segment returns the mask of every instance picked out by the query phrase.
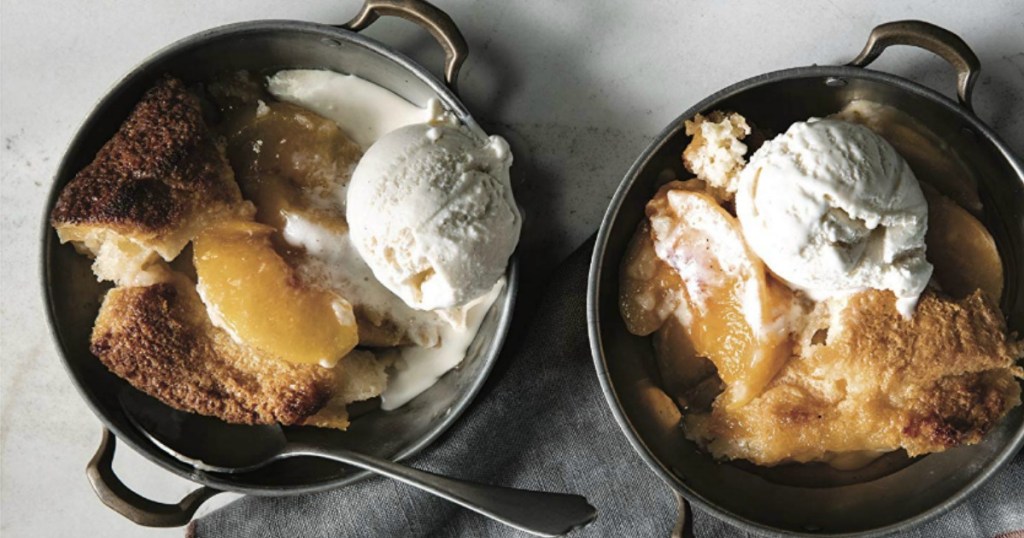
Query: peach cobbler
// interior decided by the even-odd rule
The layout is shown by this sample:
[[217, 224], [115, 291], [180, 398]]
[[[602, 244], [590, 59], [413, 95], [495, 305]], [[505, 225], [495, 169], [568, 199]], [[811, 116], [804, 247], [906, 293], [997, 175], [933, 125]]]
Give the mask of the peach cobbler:
[[[994, 239], [974, 215], [946, 177], [916, 177], [933, 169], [918, 164], [920, 154], [903, 157], [906, 142], [892, 118], [909, 123], [899, 112], [873, 103], [855, 102], [837, 115], [795, 123], [775, 138], [764, 137], [739, 113], [718, 111], [695, 117], [684, 126], [692, 139], [681, 155], [685, 166], [696, 178], [664, 184], [646, 206], [646, 216], [635, 232], [620, 270], [620, 311], [630, 333], [651, 337], [662, 388], [682, 409], [684, 434], [718, 459], [744, 459], [765, 466], [794, 462], [839, 462], [904, 449], [911, 457], [978, 442], [1009, 410], [1020, 404], [1023, 344], [1009, 331], [997, 303], [1002, 293], [1003, 269]], [[757, 149], [746, 143], [765, 138]]]
[[169, 75], [159, 78], [143, 95], [114, 135], [62, 190], [49, 219], [60, 239], [93, 259], [95, 277], [114, 286], [104, 295], [91, 336], [90, 351], [115, 375], [170, 406], [235, 423], [305, 425], [345, 429], [349, 423], [348, 405], [375, 398], [385, 412], [407, 404], [464, 359], [486, 315], [504, 288], [506, 266], [518, 240], [521, 221], [508, 181], [512, 157], [505, 140], [470, 128], [433, 99], [422, 108], [361, 77], [320, 70], [283, 70], [266, 77], [247, 72], [227, 73], [191, 85]]

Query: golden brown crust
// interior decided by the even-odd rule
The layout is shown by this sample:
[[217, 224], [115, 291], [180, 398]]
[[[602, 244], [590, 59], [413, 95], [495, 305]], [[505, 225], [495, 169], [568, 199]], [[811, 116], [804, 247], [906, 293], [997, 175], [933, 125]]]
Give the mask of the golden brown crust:
[[150, 237], [179, 228], [200, 209], [219, 204], [237, 204], [242, 199], [223, 152], [203, 119], [199, 100], [180, 80], [168, 76], [161, 79], [143, 97], [112, 139], [105, 144], [92, 162], [77, 174], [61, 193], [51, 215], [51, 222], [54, 227], [73, 225], [101, 226]]
[[709, 448], [718, 457], [747, 459], [766, 466], [786, 461], [822, 460], [838, 453], [867, 450], [883, 452], [904, 448], [911, 455], [940, 451], [959, 445], [977, 443], [1012, 407], [1019, 405], [1021, 388], [1016, 378], [1024, 374], [1014, 360], [1022, 354], [1021, 343], [1006, 335], [1005, 323], [997, 307], [979, 291], [957, 302], [926, 290], [912, 319], [903, 319], [896, 310], [892, 293], [871, 290], [853, 296], [837, 317], [823, 303], [810, 317], [810, 322], [798, 339], [796, 354], [761, 395], [737, 410], [716, 406], [711, 413], [687, 416], [687, 434]]
[[988, 371], [941, 378], [929, 390], [921, 392], [921, 398], [914, 408], [915, 412], [909, 415], [901, 432], [907, 437], [910, 449], [919, 452], [929, 451], [932, 446], [948, 448], [960, 445], [977, 443], [1007, 411], [1018, 403], [1020, 390], [1012, 376], [1003, 368]]
[[885, 374], [882, 383], [909, 386], [932, 382], [951, 374], [1010, 367], [1020, 346], [1007, 339], [1005, 322], [997, 307], [979, 290], [958, 302], [930, 291], [923, 294], [912, 319], [904, 319], [896, 310], [892, 293], [873, 290], [855, 295], [849, 302], [846, 319], [839, 339], [830, 339], [828, 344], [864, 371]]
[[93, 331], [91, 350], [111, 371], [137, 388], [178, 409], [219, 417], [228, 422], [250, 424], [296, 424], [317, 412], [330, 398], [336, 384], [336, 370], [314, 365], [299, 365], [260, 356], [234, 342], [227, 333], [213, 326], [191, 281], [179, 276], [174, 281], [146, 287], [114, 288], [105, 298]]

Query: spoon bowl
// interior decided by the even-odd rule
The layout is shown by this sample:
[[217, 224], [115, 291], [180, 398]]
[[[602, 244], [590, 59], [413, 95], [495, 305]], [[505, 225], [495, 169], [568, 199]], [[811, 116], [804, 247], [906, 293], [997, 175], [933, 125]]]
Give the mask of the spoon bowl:
[[288, 441], [282, 428], [278, 425], [248, 425], [232, 424], [210, 417], [178, 411], [140, 391], [125, 388], [119, 395], [120, 402], [131, 424], [162, 450], [183, 462], [203, 471], [232, 474], [254, 470], [275, 460], [285, 451]]

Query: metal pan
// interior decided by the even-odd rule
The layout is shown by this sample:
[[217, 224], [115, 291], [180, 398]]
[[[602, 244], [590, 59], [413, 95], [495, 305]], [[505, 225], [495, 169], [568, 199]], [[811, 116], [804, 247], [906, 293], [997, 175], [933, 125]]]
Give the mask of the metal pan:
[[[594, 250], [588, 289], [589, 336], [599, 378], [610, 407], [631, 444], [661, 479], [682, 496], [722, 519], [744, 529], [814, 535], [877, 536], [918, 524], [950, 509], [988, 479], [1024, 445], [1024, 411], [1017, 407], [980, 444], [912, 460], [889, 457], [863, 471], [842, 473], [800, 465], [768, 471], [749, 465], [716, 462], [681, 435], [673, 405], [657, 385], [650, 341], [627, 333], [617, 306], [619, 266], [629, 240], [658, 186], [670, 179], [690, 176], [682, 167], [680, 153], [688, 142], [682, 121], [715, 109], [736, 110], [758, 125], [781, 133], [793, 122], [835, 113], [853, 99], [864, 99], [900, 108], [947, 143], [975, 179], [981, 204], [978, 214], [995, 238], [1005, 265], [1006, 284], [1001, 303], [1012, 330], [1024, 329], [1024, 294], [1019, 292], [1024, 251], [1024, 168], [992, 131], [971, 110], [971, 91], [979, 71], [979, 60], [959, 36], [921, 21], [903, 21], [875, 27], [863, 52], [848, 65], [803, 67], [769, 73], [737, 83], [701, 101], [672, 122], [638, 158], [616, 191], [602, 223]], [[914, 45], [934, 52], [952, 64], [958, 74], [958, 103], [912, 81], [865, 68], [891, 45]]]
[[[186, 38], [153, 55], [119, 81], [88, 116], [69, 147], [56, 173], [45, 214], [49, 215], [60, 189], [93, 157], [104, 142], [110, 138], [147, 88], [160, 76], [169, 72], [187, 81], [208, 81], [219, 71], [244, 69], [263, 72], [283, 68], [319, 68], [354, 74], [390, 90], [421, 107], [435, 97], [472, 129], [480, 129], [456, 94], [458, 72], [468, 53], [466, 42], [451, 18], [423, 0], [369, 0], [348, 24], [336, 26], [295, 21], [254, 21], [219, 27]], [[324, 460], [304, 458], [288, 459], [249, 473], [234, 475], [207, 474], [175, 460], [150, 443], [133, 428], [119, 406], [117, 395], [129, 385], [109, 372], [89, 351], [89, 336], [105, 287], [97, 283], [90, 269], [90, 261], [75, 253], [70, 245], [61, 245], [44, 217], [42, 279], [52, 332], [71, 378], [90, 407], [106, 426], [100, 449], [87, 468], [88, 476], [100, 498], [110, 507], [143, 526], [173, 526], [186, 524], [201, 503], [222, 490], [258, 495], [290, 495], [339, 488], [366, 477], [369, 473]], [[413, 401], [394, 411], [371, 410], [355, 418], [347, 432], [310, 428], [289, 428], [288, 436], [323, 445], [342, 445], [372, 455], [400, 461], [430, 445], [468, 406], [495, 362], [509, 326], [518, 281], [514, 258], [506, 272], [507, 284], [484, 321], [462, 364]], [[204, 485], [176, 504], [157, 504], [130, 491], [110, 469], [116, 438], [176, 475]], [[403, 54], [358, 33], [382, 16], [396, 16], [415, 22], [432, 34], [446, 52], [443, 83]]]

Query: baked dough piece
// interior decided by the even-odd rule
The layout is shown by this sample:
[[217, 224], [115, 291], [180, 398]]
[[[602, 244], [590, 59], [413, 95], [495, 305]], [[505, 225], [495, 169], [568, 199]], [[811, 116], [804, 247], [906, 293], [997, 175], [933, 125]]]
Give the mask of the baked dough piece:
[[375, 360], [369, 352], [356, 351], [342, 359], [333, 369], [313, 364], [295, 364], [262, 355], [248, 347], [237, 343], [224, 331], [213, 326], [192, 282], [183, 276], [174, 274], [169, 281], [143, 287], [120, 287], [112, 289], [104, 299], [91, 337], [91, 350], [108, 369], [137, 388], [178, 409], [217, 417], [228, 422], [248, 424], [301, 424], [331, 403], [317, 418], [314, 424], [344, 429], [348, 424], [345, 403], [378, 395], [386, 382], [386, 362]]
[[744, 117], [736, 112], [711, 111], [707, 116], [698, 114], [691, 120], [685, 120], [685, 133], [693, 138], [682, 153], [682, 159], [687, 170], [706, 182], [710, 194], [720, 201], [732, 199], [737, 189], [739, 173], [746, 163], [745, 156], [749, 147], [741, 141], [751, 134], [751, 129]]
[[978, 442], [1010, 409], [1020, 404], [1020, 385], [1016, 378], [1024, 375], [1014, 360], [1022, 354], [1022, 344], [1006, 336], [1005, 322], [997, 307], [979, 290], [958, 302], [926, 290], [912, 319], [903, 319], [894, 307], [894, 294], [873, 289], [835, 303], [820, 303], [798, 337], [795, 354], [763, 394], [744, 406], [732, 410], [716, 404], [710, 413], [690, 413], [685, 419], [685, 432], [718, 458], [745, 459], [762, 465], [832, 459], [837, 454], [859, 451], [883, 452], [903, 448], [912, 456]]
[[76, 175], [61, 192], [51, 215], [51, 221], [62, 243], [72, 241], [78, 250], [97, 258], [93, 268], [99, 279], [113, 281], [120, 285], [145, 285], [162, 279], [161, 265], [152, 263], [159, 257], [169, 261], [176, 257], [198, 230], [213, 220], [227, 215], [248, 217], [254, 212], [252, 205], [243, 201], [222, 147], [204, 121], [199, 99], [177, 78], [164, 77], [148, 90], [115, 135], [100, 150], [93, 161]]

